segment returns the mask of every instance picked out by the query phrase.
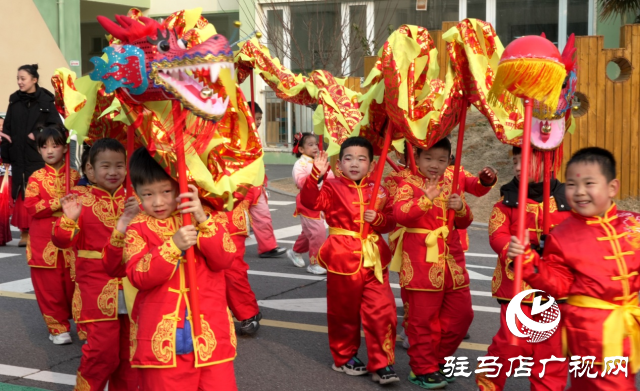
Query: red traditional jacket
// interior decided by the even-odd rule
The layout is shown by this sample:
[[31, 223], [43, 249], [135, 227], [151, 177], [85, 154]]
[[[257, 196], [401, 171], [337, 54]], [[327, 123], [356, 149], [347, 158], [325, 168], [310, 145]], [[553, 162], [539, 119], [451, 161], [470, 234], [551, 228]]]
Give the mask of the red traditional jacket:
[[[54, 245], [51, 239], [51, 231], [57, 218], [62, 215], [60, 200], [65, 194], [66, 182], [64, 165], [57, 170], [45, 163], [45, 167], [34, 172], [29, 179], [25, 194], [24, 203], [28, 213], [32, 218], [29, 233], [29, 239], [26, 250], [28, 266], [32, 267], [47, 268], [56, 268], [59, 257], [59, 252], [63, 252], [65, 267], [71, 267], [71, 276], [75, 276], [75, 257], [74, 250], [68, 246], [59, 248]], [[71, 173], [71, 182], [74, 187], [79, 179], [79, 174], [72, 168]]]
[[444, 280], [448, 274], [452, 279], [454, 290], [469, 286], [469, 277], [466, 269], [464, 253], [461, 246], [458, 228], [463, 229], [468, 227], [474, 218], [463, 197], [463, 209], [455, 212], [453, 232], [447, 232], [447, 201], [451, 193], [451, 177], [443, 174], [437, 186], [442, 190], [441, 194], [432, 201], [428, 199], [422, 190], [425, 186], [425, 178], [419, 171], [417, 175], [408, 175], [397, 189], [393, 208], [399, 231], [395, 233], [397, 241], [394, 245], [394, 262], [391, 270], [400, 271], [400, 286], [408, 290], [439, 291], [444, 289]]
[[[336, 178], [327, 179], [328, 174], [323, 181], [321, 190], [318, 189], [319, 170], [314, 166], [311, 175], [308, 176], [300, 193], [303, 206], [313, 210], [324, 211], [326, 221], [330, 228], [328, 239], [321, 248], [318, 255], [318, 260], [329, 272], [344, 275], [352, 275], [358, 272], [362, 266], [375, 268], [375, 261], [373, 265], [363, 258], [363, 241], [361, 237], [364, 224], [363, 215], [370, 205], [372, 189], [374, 184], [372, 179], [367, 175], [359, 184], [342, 175]], [[384, 188], [380, 187], [375, 204], [377, 218], [371, 225], [371, 235], [380, 256], [379, 260], [381, 268], [386, 268], [390, 262], [391, 254], [387, 244], [380, 235], [391, 231], [395, 225], [391, 207], [388, 202], [388, 194]]]
[[[182, 252], [174, 243], [172, 237], [182, 225], [182, 215], [178, 211], [165, 220], [159, 220], [142, 213], [133, 220], [127, 229], [125, 255], [127, 277], [138, 291], [132, 313], [131, 359], [132, 367], [145, 368], [167, 368], [176, 366], [176, 329], [184, 326], [185, 309], [190, 309], [189, 291]], [[228, 231], [228, 215], [223, 212], [214, 212], [207, 208], [209, 219], [198, 225], [198, 244], [194, 246], [196, 262], [196, 275], [202, 319], [202, 335], [197, 338], [192, 335], [196, 367], [213, 365], [234, 360], [236, 353], [236, 338], [233, 320], [227, 306], [224, 270], [232, 264], [237, 249]]]
[[[460, 169], [459, 182], [460, 194], [467, 192], [477, 197], [481, 197], [485, 195], [495, 186], [496, 180], [493, 185], [486, 186], [481, 183], [480, 179], [467, 171], [461, 165]], [[392, 172], [384, 181], [385, 186], [389, 192], [391, 199], [395, 199], [396, 192], [402, 181], [412, 174], [408, 167], [398, 172]], [[467, 230], [459, 228], [458, 233], [460, 237], [462, 246], [464, 253], [469, 249], [469, 240]], [[445, 172], [445, 180], [452, 182], [453, 180], [454, 166], [449, 166]]]
[[[523, 279], [534, 288], [542, 290], [555, 298], [568, 297], [562, 312], [562, 321], [566, 328], [570, 354], [582, 356], [596, 356], [596, 362], [601, 363], [603, 358], [617, 355], [630, 357], [632, 368], [640, 364], [632, 355], [639, 353], [640, 346], [633, 339], [627, 338], [640, 332], [638, 303], [640, 259], [640, 223], [635, 216], [619, 217], [615, 204], [601, 217], [584, 217], [574, 212], [547, 237], [542, 261], [537, 252], [529, 249], [524, 253], [523, 268]], [[537, 260], [537, 272], [534, 266]]]
[[76, 284], [72, 304], [72, 313], [76, 323], [85, 323], [99, 321], [116, 320], [118, 316], [118, 292], [122, 283], [121, 278], [110, 277], [103, 268], [102, 253], [110, 239], [115, 228], [117, 221], [124, 209], [125, 192], [123, 187], [118, 188], [113, 195], [97, 186], [79, 186], [72, 189], [72, 193], [77, 194], [83, 207], [77, 223], [63, 215], [56, 221], [52, 237], [53, 243], [59, 247], [69, 247], [74, 246], [78, 249], [76, 264]]
[[[506, 256], [511, 236], [517, 236], [518, 220], [518, 208], [505, 205], [502, 198], [493, 208], [489, 224], [489, 242], [493, 250], [498, 254], [498, 258], [492, 281], [492, 294], [495, 299], [510, 301], [513, 296], [513, 286], [514, 272], [511, 265], [513, 260]], [[539, 203], [527, 198], [526, 215], [526, 225], [529, 232], [529, 239], [532, 246], [539, 247], [543, 229], [543, 211], [544, 203]], [[566, 211], [559, 211], [555, 198], [551, 197], [549, 201], [550, 215], [551, 222], [550, 227], [552, 229], [569, 217], [572, 212]], [[526, 303], [533, 303], [533, 295], [529, 295], [522, 301]], [[521, 290], [526, 290], [531, 288], [523, 281]]]

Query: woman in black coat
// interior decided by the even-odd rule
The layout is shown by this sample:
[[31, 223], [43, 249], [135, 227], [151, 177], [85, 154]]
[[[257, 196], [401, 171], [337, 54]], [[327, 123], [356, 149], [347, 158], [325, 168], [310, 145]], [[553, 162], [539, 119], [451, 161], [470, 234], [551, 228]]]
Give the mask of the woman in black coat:
[[30, 176], [36, 171], [44, 167], [45, 163], [38, 151], [35, 136], [40, 127], [62, 122], [54, 104], [54, 95], [49, 91], [39, 86], [38, 81], [39, 77], [37, 64], [23, 65], [18, 69], [17, 82], [19, 89], [9, 97], [9, 103], [2, 132], [10, 138], [11, 142], [3, 141], [0, 145], [1, 156], [3, 163], [12, 165], [12, 196], [16, 202], [12, 220], [12, 224], [21, 230], [22, 234], [19, 246], [26, 246], [30, 219], [24, 206], [24, 192]]

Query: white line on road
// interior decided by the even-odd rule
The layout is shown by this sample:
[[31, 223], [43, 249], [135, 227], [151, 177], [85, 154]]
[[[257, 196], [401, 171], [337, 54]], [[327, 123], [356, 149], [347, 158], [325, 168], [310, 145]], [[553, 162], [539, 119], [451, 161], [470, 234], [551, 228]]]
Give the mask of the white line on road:
[[268, 204], [270, 205], [281, 206], [291, 205], [297, 203], [294, 201], [284, 201], [268, 200]]
[[24, 255], [22, 254], [6, 253], [0, 253], [0, 258], [5, 258], [17, 256]]
[[37, 369], [6, 365], [0, 364], [0, 375], [15, 377], [44, 382], [68, 385], [72, 386], [76, 385], [76, 377], [77, 376], [47, 371], [42, 371]]
[[488, 269], [495, 270], [495, 267], [491, 266], [475, 265], [466, 264], [466, 267], [469, 268], [469, 267], [474, 268]]
[[[276, 240], [290, 237], [299, 235], [302, 231], [301, 230], [301, 225], [295, 225], [288, 227], [275, 230], [274, 229], [274, 233]], [[249, 246], [258, 244], [252, 234], [245, 242], [245, 246]]]
[[467, 257], [472, 257], [491, 258], [496, 258], [497, 256], [496, 254], [492, 254], [476, 253], [470, 253], [469, 252], [465, 253], [466, 258]]
[[10, 226], [10, 230], [13, 232], [20, 232], [20, 229], [13, 226]]
[[33, 292], [34, 290], [32, 282], [30, 278], [18, 280], [3, 283], [0, 284], [0, 291], [7, 291], [21, 293]]

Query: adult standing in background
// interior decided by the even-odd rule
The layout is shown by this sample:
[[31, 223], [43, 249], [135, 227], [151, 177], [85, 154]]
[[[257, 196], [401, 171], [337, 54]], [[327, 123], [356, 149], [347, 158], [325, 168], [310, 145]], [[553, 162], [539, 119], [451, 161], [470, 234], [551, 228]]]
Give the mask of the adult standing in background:
[[15, 201], [15, 206], [11, 223], [22, 231], [19, 246], [23, 247], [27, 245], [30, 218], [24, 205], [24, 192], [30, 176], [36, 171], [44, 167], [45, 163], [38, 151], [35, 136], [40, 127], [62, 122], [54, 104], [54, 94], [38, 85], [39, 76], [37, 64], [21, 66], [18, 70], [17, 79], [19, 90], [12, 94], [9, 99], [9, 103], [2, 132], [10, 138], [10, 142], [3, 141], [0, 145], [1, 157], [5, 166], [11, 165], [12, 171], [12, 196]]

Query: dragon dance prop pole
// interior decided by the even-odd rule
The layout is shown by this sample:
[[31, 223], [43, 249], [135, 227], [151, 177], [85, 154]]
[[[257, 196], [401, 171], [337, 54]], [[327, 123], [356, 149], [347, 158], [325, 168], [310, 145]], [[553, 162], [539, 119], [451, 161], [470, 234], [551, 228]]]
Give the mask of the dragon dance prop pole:
[[[130, 161], [132, 155], [134, 151], [134, 144], [135, 130], [134, 126], [129, 126], [127, 129], [127, 167], [130, 168]], [[132, 189], [132, 185], [130, 175], [130, 169], [128, 169], [127, 172], [126, 183], [125, 185], [126, 197], [131, 197], [133, 194]]]
[[[528, 232], [526, 224], [526, 203], [528, 195], [528, 190], [529, 168], [531, 156], [531, 129], [533, 106], [533, 100], [528, 98], [524, 98], [525, 113], [523, 134], [522, 138], [521, 171], [520, 175], [518, 199], [518, 212], [517, 239], [524, 245], [526, 236]], [[514, 290], [513, 297], [521, 292], [522, 278], [522, 270], [523, 254], [516, 257], [514, 264]], [[510, 345], [517, 345], [517, 337], [512, 334], [510, 340]]]
[[549, 203], [550, 197], [550, 190], [551, 168], [551, 155], [552, 151], [544, 151], [544, 165], [543, 188], [543, 234], [548, 236], [550, 229], [550, 207]]
[[398, 165], [387, 155], [386, 160], [389, 165], [393, 168], [395, 172], [400, 172], [400, 169]]
[[[186, 250], [185, 254], [189, 295], [191, 314], [191, 320], [195, 337], [202, 335], [200, 306], [196, 276], [194, 251], [193, 246]], [[182, 126], [176, 131], [175, 149], [176, 153], [179, 189], [181, 194], [189, 191], [188, 185], [183, 133]], [[183, 214], [183, 226], [192, 225], [191, 214]], [[185, 199], [182, 199], [182, 202], [189, 202]]]
[[[462, 106], [462, 111], [460, 114], [460, 119], [457, 143], [456, 150], [454, 170], [452, 185], [451, 194], [459, 194], [459, 177], [461, 161], [462, 149], [466, 124], [466, 119], [469, 103], [467, 100]], [[447, 212], [447, 222], [449, 231], [450, 233], [453, 229], [455, 214], [455, 210], [449, 209]], [[447, 240], [448, 242], [453, 235], [449, 235]]]
[[[376, 165], [375, 175], [376, 175], [372, 191], [369, 205], [368, 210], [375, 210], [375, 203], [379, 189], [381, 183], [384, 170], [384, 164], [387, 159], [389, 149], [391, 144], [392, 133], [389, 128], [385, 123], [384, 129], [386, 128], [384, 143], [384, 145], [380, 155], [380, 157]], [[370, 224], [365, 222], [362, 233], [362, 239], [364, 239], [369, 235]], [[386, 121], [388, 124], [388, 117]]]

